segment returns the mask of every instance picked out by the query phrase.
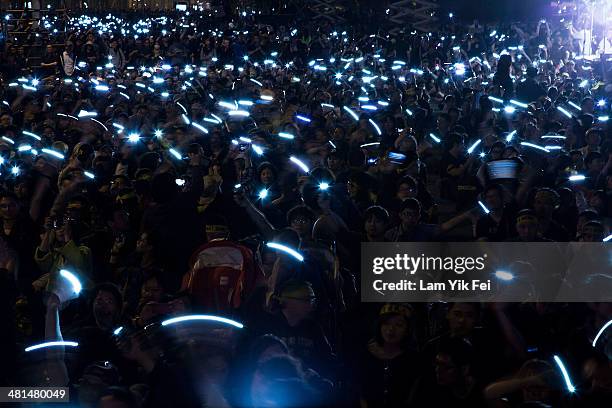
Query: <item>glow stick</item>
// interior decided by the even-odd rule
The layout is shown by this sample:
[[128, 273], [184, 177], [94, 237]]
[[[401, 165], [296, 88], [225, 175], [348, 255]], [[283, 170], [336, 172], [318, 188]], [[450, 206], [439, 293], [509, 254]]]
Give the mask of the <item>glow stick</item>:
[[320, 107], [324, 107], [328, 108], [333, 109], [335, 108], [335, 106], [330, 104], [324, 103], [319, 104], [322, 106]]
[[89, 178], [91, 179], [95, 179], [95, 175], [92, 173], [88, 171], [84, 171], [84, 175]]
[[182, 156], [181, 155], [178, 151], [173, 148], [171, 148], [168, 150], [170, 154], [171, 154], [178, 160], [182, 160]]
[[[611, 320], [604, 324], [595, 337], [592, 343], [592, 346], [595, 347], [598, 340], [602, 335], [605, 331], [606, 329], [612, 325], [612, 320]], [[612, 235], [609, 237], [608, 238], [612, 237]]]
[[263, 84], [255, 79], [251, 78], [249, 80], [254, 83], [261, 87], [263, 87]]
[[298, 166], [303, 172], [308, 173], [309, 173], [309, 169], [307, 165], [303, 162], [297, 158], [293, 156], [292, 156], [288, 159], [292, 162]]
[[573, 118], [572, 117], [571, 113], [567, 111], [567, 110], [560, 106], [557, 106], [557, 110], [564, 114], [566, 117], [571, 118]]
[[371, 142], [373, 143], [368, 143], [360, 145], [360, 149], [361, 148], [372, 146], [376, 146], [380, 145], [380, 142]]
[[512, 104], [521, 108], [528, 108], [528, 104], [526, 104], [522, 102], [516, 101], [518, 100], [511, 99], [509, 102]]
[[612, 234], [608, 236], [603, 239], [603, 242], [607, 242], [611, 240], [612, 240]]
[[192, 126], [193, 126], [201, 131], [206, 134], [210, 133], [209, 132], [206, 128], [199, 124], [195, 122], [192, 122]]
[[504, 103], [504, 101], [503, 100], [492, 96], [488, 96], [488, 100], [489, 99], [495, 102], [500, 103]]
[[21, 145], [23, 146], [19, 146], [18, 149], [19, 152], [29, 151], [33, 148], [29, 145]]
[[81, 291], [82, 289], [82, 285], [81, 283], [75, 274], [67, 270], [63, 269], [58, 273], [62, 276], [62, 277], [69, 281], [72, 286], [73, 292], [78, 295]]
[[379, 136], [383, 134], [382, 133], [380, 127], [371, 119], [369, 119], [370, 124], [374, 127], [376, 131]]
[[410, 109], [406, 108], [405, 110], [406, 112], [409, 116], [413, 116], [413, 113]]
[[248, 111], [242, 110], [232, 110], [227, 113], [231, 116], [234, 116], [249, 117], [250, 115]]
[[252, 144], [251, 147], [256, 154], [262, 156], [264, 152], [262, 148], [259, 146], [255, 144]]
[[132, 133], [128, 135], [128, 138], [127, 138], [130, 143], [137, 143], [140, 139], [140, 135], [136, 133]]
[[125, 329], [123, 328], [125, 327], [121, 326], [117, 328], [113, 331], [113, 335], [117, 336], [118, 335]]
[[122, 92], [119, 92], [119, 94], [128, 100], [130, 100], [130, 97], [126, 94]]
[[474, 153], [473, 152], [476, 148], [482, 141], [482, 139], [479, 139], [471, 145], [467, 150], [468, 154]]
[[42, 152], [55, 157], [61, 160], [65, 159], [64, 155], [54, 150], [46, 148], [42, 148], [41, 150]]
[[489, 214], [490, 212], [490, 211], [485, 205], [482, 201], [478, 201], [479, 206], [480, 206], [485, 213], [485, 214]]
[[141, 88], [146, 88], [146, 86], [142, 83], [136, 83], [135, 86]]
[[562, 374], [567, 388], [570, 393], [574, 393], [576, 390], [574, 386], [573, 386], [567, 370], [560, 358], [556, 355], [553, 356], [553, 357], [560, 370]]
[[598, 121], [603, 122], [607, 122], [609, 120], [609, 116], [605, 115], [607, 116], [599, 116], [597, 119]]
[[172, 325], [178, 323], [192, 321], [212, 321], [226, 324], [241, 329], [245, 326], [241, 323], [227, 318], [211, 315], [189, 315], [183, 316], [176, 317], [162, 321], [161, 326], [167, 326]]
[[606, 105], [606, 101], [605, 99], [601, 99], [597, 102], [597, 106], [600, 107], [604, 107]]
[[50, 341], [52, 342], [47, 342], [31, 346], [25, 348], [25, 352], [29, 352], [35, 350], [43, 348], [54, 347], [61, 346], [78, 347], [79, 344], [77, 342], [69, 341]]
[[104, 92], [109, 91], [110, 88], [108, 86], [104, 85], [97, 85], [95, 86], [95, 90], [96, 90]]
[[517, 132], [517, 130], [513, 130], [513, 131], [509, 133], [506, 137], [506, 142], [510, 142], [513, 138]]
[[41, 137], [31, 132], [27, 131], [25, 131], [21, 132], [25, 135], [29, 136], [39, 141], [41, 140]]
[[516, 109], [514, 107], [510, 106], [505, 106], [504, 108], [504, 112], [509, 113], [507, 114], [511, 114], [515, 113]]
[[191, 124], [191, 122], [188, 117], [184, 114], [181, 114], [181, 116], [183, 120], [187, 125]]
[[370, 110], [374, 111], [377, 110], [377, 107], [373, 105], [362, 105], [361, 108], [366, 110]]
[[103, 123], [98, 120], [94, 118], [91, 118], [89, 119], [97, 123], [102, 126], [105, 130], [106, 131], [108, 131], [108, 129]]
[[239, 100], [238, 103], [239, 105], [248, 106], [252, 106], [255, 104], [251, 101], [245, 100]]
[[429, 133], [430, 138], [432, 138], [436, 143], [440, 143], [441, 141], [441, 139], [433, 134], [434, 133]]
[[576, 103], [575, 103], [571, 101], [568, 101], [568, 104], [573, 107], [579, 111], [581, 111], [580, 105], [579, 107]]
[[344, 106], [343, 109], [345, 111], [355, 120], [358, 121], [359, 119], [358, 115], [352, 110], [347, 106]]
[[278, 243], [272, 242], [268, 242], [266, 245], [267, 247], [279, 250], [293, 257], [297, 260], [303, 263], [304, 259], [304, 258], [300, 253], [293, 249], [285, 245]]
[[528, 142], [521, 142], [521, 145], [524, 146], [530, 147], [547, 152], [548, 154], [549, 150], [544, 147]]
[[573, 182], [582, 181], [586, 179], [587, 178], [583, 175], [577, 174], [575, 175], [573, 175], [569, 176], [568, 180]]
[[495, 277], [501, 280], [505, 281], [509, 281], [513, 280], [515, 276], [511, 272], [503, 271], [500, 270], [495, 272]]
[[19, 175], [20, 171], [20, 168], [17, 166], [13, 166], [11, 170], [11, 173], [15, 176]]
[[319, 189], [323, 191], [324, 191], [328, 190], [330, 186], [329, 183], [325, 182], [321, 182], [319, 185]]
[[268, 196], [268, 190], [264, 188], [265, 189], [260, 190], [260, 192], [258, 194], [259, 199], [263, 200], [264, 199]]
[[335, 149], [337, 149], [337, 146], [330, 140], [327, 142]]
[[187, 110], [180, 102], [176, 102], [179, 107], [181, 107], [181, 108], [185, 114], [187, 114]]
[[120, 130], [124, 130], [124, 126], [120, 124], [116, 123], [112, 123], [113, 127], [114, 127]]
[[80, 110], [77, 116], [80, 118], [83, 117], [93, 117], [97, 116], [97, 112], [91, 112], [84, 110]]

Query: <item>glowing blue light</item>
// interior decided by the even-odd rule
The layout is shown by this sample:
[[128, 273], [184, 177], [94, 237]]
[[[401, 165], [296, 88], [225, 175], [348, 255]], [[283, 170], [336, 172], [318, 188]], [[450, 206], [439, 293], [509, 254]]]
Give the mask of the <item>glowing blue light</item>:
[[272, 242], [268, 242], [266, 245], [267, 247], [279, 250], [291, 256], [297, 260], [303, 263], [304, 259], [304, 258], [300, 253], [293, 249], [285, 245], [278, 243]]
[[262, 148], [259, 146], [255, 144], [252, 144], [251, 147], [256, 154], [260, 156], [263, 155], [264, 152]]
[[103, 91], [104, 92], [109, 91], [110, 88], [106, 85], [98, 85], [94, 87], [96, 88], [95, 89], [99, 91]]
[[514, 130], [513, 131], [509, 133], [506, 137], [506, 142], [510, 142], [516, 134], [517, 132], [518, 131]]
[[482, 139], [479, 139], [471, 145], [467, 150], [468, 154], [474, 153], [473, 152], [476, 148], [482, 141]]
[[181, 154], [176, 150], [173, 148], [168, 149], [169, 153], [173, 155], [177, 160], [181, 160], [182, 158]]
[[17, 166], [13, 166], [11, 170], [11, 173], [16, 176], [19, 175], [20, 171], [20, 168]]
[[556, 355], [553, 356], [553, 357], [561, 372], [563, 376], [567, 389], [570, 393], [575, 393], [576, 389], [573, 385], [569, 376], [569, 374], [561, 359]]
[[42, 152], [55, 157], [56, 158], [63, 160], [65, 158], [63, 154], [52, 149], [44, 148], [41, 149]]
[[490, 212], [490, 211], [485, 205], [482, 201], [478, 201], [479, 206], [480, 206], [485, 213], [485, 214], [489, 214]]
[[569, 176], [568, 180], [572, 182], [582, 181], [586, 179], [587, 178], [583, 175], [577, 174], [575, 175], [573, 175]]
[[41, 140], [41, 137], [31, 132], [27, 131], [23, 131], [22, 133], [27, 136], [29, 136], [39, 141]]
[[598, 99], [597, 106], [600, 107], [604, 107], [606, 104], [606, 100], [604, 99], [600, 99], [599, 101]]
[[309, 173], [309, 169], [307, 165], [303, 162], [297, 158], [293, 156], [292, 155], [289, 159], [292, 163], [296, 164], [303, 172], [308, 173]]
[[207, 129], [201, 125], [195, 122], [192, 122], [192, 126], [193, 126], [204, 133], [207, 134], [209, 133], [208, 129]]
[[440, 143], [441, 141], [441, 139], [433, 134], [434, 133], [429, 133], [429, 137], [435, 141], [436, 143]]
[[137, 143], [140, 139], [140, 135], [136, 133], [132, 133], [128, 135], [128, 138], [127, 138], [130, 143]]
[[172, 318], [161, 322], [161, 326], [167, 326], [172, 325], [178, 323], [192, 321], [212, 321], [226, 324], [241, 329], [245, 326], [241, 323], [227, 318], [211, 315], [186, 315]]
[[[29, 151], [33, 148], [29, 145], [22, 145], [18, 147], [18, 151], [20, 152]], [[1, 165], [1, 161], [0, 163]]]
[[251, 78], [250, 77], [250, 81], [256, 84], [261, 87], [263, 87], [263, 84], [259, 81], [255, 79]]
[[69, 341], [50, 341], [52, 342], [47, 342], [31, 346], [25, 348], [25, 352], [29, 352], [35, 350], [43, 348], [53, 347], [57, 347], [61, 346], [63, 347], [67, 346], [72, 347], [78, 347], [79, 344], [77, 342]]
[[557, 110], [559, 111], [567, 117], [569, 118], [573, 118], [572, 117], [571, 113], [567, 111], [567, 110], [560, 106], [557, 106]]
[[516, 109], [514, 107], [510, 106], [505, 106], [504, 108], [504, 112], [509, 113], [507, 114], [512, 114], [516, 112]]
[[248, 111], [242, 110], [232, 110], [228, 112], [228, 115], [232, 116], [249, 117], [250, 115]]
[[123, 328], [125, 327], [121, 326], [117, 328], [113, 331], [113, 335], [117, 336], [125, 329]]
[[524, 109], [528, 108], [528, 104], [526, 104], [522, 102], [517, 101], [511, 98], [509, 102], [514, 105]]
[[78, 295], [81, 291], [82, 289], [82, 285], [80, 281], [75, 274], [67, 270], [63, 269], [58, 273], [64, 278], [69, 281], [69, 282], [72, 286], [73, 292]]
[[307, 117], [302, 115], [296, 115], [296, 118], [301, 121], [308, 123], [312, 122], [310, 121], [312, 120]]
[[323, 191], [324, 191], [328, 190], [330, 186], [329, 183], [325, 182], [321, 182], [320, 184], [319, 182], [319, 189]]
[[[592, 346], [595, 347], [598, 340], [603, 334], [607, 328], [611, 326], [612, 324], [612, 319], [602, 326], [602, 327], [598, 332], [594, 339], [592, 343]], [[612, 235], [611, 234], [608, 238], [612, 237]]]
[[260, 190], [258, 194], [259, 199], [264, 200], [268, 195], [268, 190], [264, 188], [265, 189]]
[[154, 130], [154, 136], [157, 138], [162, 138], [163, 136], [163, 131], [161, 129], [158, 129]]
[[503, 100], [489, 95], [488, 98], [488, 99], [498, 103], [504, 103], [504, 101]]
[[345, 111], [355, 120], [358, 121], [359, 119], [358, 115], [352, 110], [347, 106], [344, 106], [343, 109]]

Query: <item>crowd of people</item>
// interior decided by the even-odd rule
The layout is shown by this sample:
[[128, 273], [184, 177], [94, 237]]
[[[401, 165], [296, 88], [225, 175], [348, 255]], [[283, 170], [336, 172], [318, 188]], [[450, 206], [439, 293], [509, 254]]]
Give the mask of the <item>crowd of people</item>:
[[[518, 24], [449, 23], [441, 32], [421, 33], [406, 27], [390, 35], [366, 24], [342, 28], [305, 21], [263, 24], [251, 15], [228, 23], [193, 11], [173, 15], [111, 14], [45, 17], [6, 42], [2, 52], [0, 122], [0, 341], [0, 386], [69, 386], [71, 407], [287, 407], [310, 406], [410, 407], [609, 407], [612, 400], [612, 329], [600, 331], [612, 317], [612, 303], [361, 303], [359, 245], [365, 242], [486, 241], [499, 242], [600, 242], [610, 239], [612, 210], [612, 130], [610, 122], [612, 87], [608, 61], [584, 56], [585, 45], [569, 26], [540, 20]], [[605, 35], [596, 32], [588, 45], [595, 55]], [[609, 277], [610, 265], [603, 262], [597, 273]]]

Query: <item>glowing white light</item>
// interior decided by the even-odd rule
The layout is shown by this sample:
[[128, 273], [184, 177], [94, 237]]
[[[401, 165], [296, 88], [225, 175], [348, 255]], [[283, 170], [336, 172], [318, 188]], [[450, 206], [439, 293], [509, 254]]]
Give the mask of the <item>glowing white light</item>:
[[587, 178], [583, 175], [577, 174], [575, 175], [573, 175], [569, 176], [568, 180], [573, 182], [582, 181], [586, 179]]
[[89, 178], [93, 180], [94, 178], [95, 180], [95, 175], [91, 172], [87, 171], [84, 171], [84, 175]]
[[15, 144], [14, 140], [8, 137], [4, 136], [2, 136], [2, 140], [3, 140], [11, 144]]
[[263, 84], [257, 80], [252, 78], [250, 78], [250, 81], [256, 84], [261, 87], [263, 87]]
[[328, 190], [330, 186], [327, 182], [321, 182], [319, 185], [319, 189], [323, 191]]
[[185, 124], [189, 125], [190, 123], [191, 125], [191, 122], [188, 117], [184, 114], [181, 115], [181, 116]]
[[597, 119], [598, 121], [603, 122], [607, 122], [609, 120], [609, 116], [605, 115], [607, 116], [599, 116]]
[[248, 111], [242, 110], [232, 110], [227, 113], [231, 116], [249, 117], [250, 115]]
[[343, 109], [345, 111], [355, 120], [358, 121], [359, 119], [358, 115], [352, 110], [347, 106], [344, 106]]
[[192, 321], [212, 321], [227, 324], [237, 328], [241, 329], [245, 326], [243, 324], [233, 320], [226, 318], [218, 316], [210, 315], [186, 315], [172, 318], [166, 320], [161, 323], [162, 326], [167, 326], [172, 325], [178, 323]]
[[494, 275], [497, 278], [504, 281], [509, 281], [513, 280], [515, 276], [511, 272], [503, 271], [499, 270], [501, 271], [496, 271]]
[[504, 101], [503, 100], [489, 95], [488, 98], [488, 99], [498, 103], [504, 103]]
[[606, 100], [604, 99], [600, 99], [599, 101], [598, 99], [597, 106], [600, 107], [604, 107], [606, 104]]
[[489, 214], [490, 212], [490, 211], [485, 205], [482, 201], [478, 201], [479, 206], [480, 206], [485, 213], [485, 214]]
[[173, 148], [168, 149], [169, 153], [173, 155], [177, 160], [181, 160], [182, 158], [181, 154], [176, 150]]
[[568, 101], [568, 104], [574, 108], [579, 111], [581, 111], [580, 105], [579, 107], [576, 103], [575, 103], [571, 101]]
[[294, 135], [293, 135], [289, 133], [284, 132], [280, 132], [279, 131], [278, 136], [282, 138], [291, 140], [294, 139]]
[[106, 85], [98, 85], [94, 87], [96, 88], [95, 89], [99, 91], [103, 91], [104, 92], [109, 91], [110, 88]]
[[29, 136], [39, 141], [41, 140], [41, 137], [31, 132], [27, 131], [25, 131], [21, 132], [25, 135]]
[[297, 158], [293, 156], [289, 157], [290, 161], [297, 165], [303, 172], [308, 173], [309, 173], [309, 169], [307, 165], [303, 162]]
[[266, 95], [261, 95], [260, 99], [267, 101], [273, 101], [274, 98], [272, 96]]
[[[592, 343], [592, 346], [595, 347], [598, 340], [602, 335], [605, 331], [606, 329], [612, 325], [612, 320], [611, 320], [604, 324], [595, 337]], [[608, 238], [612, 237], [612, 235], [609, 237]]]
[[506, 137], [506, 142], [510, 142], [516, 134], [517, 132], [518, 131], [514, 130], [513, 131], [509, 133]]
[[259, 199], [263, 200], [263, 199], [267, 198], [268, 194], [268, 190], [264, 188], [265, 189], [260, 190], [258, 194]]
[[360, 148], [368, 147], [372, 146], [376, 146], [380, 145], [380, 142], [370, 142], [372, 143], [368, 143], [360, 145]]
[[157, 138], [162, 138], [163, 136], [163, 131], [161, 129], [158, 129], [154, 130], [154, 136]]
[[504, 112], [509, 113], [507, 114], [512, 114], [516, 112], [516, 109], [514, 107], [510, 106], [505, 106], [504, 108]]
[[542, 151], [549, 152], [549, 150], [544, 147], [528, 142], [521, 142], [521, 145], [537, 149]]
[[208, 129], [207, 129], [201, 125], [195, 122], [192, 122], [192, 126], [193, 126], [201, 131], [206, 134], [210, 133], [209, 132]]
[[572, 117], [571, 113], [567, 111], [567, 110], [560, 106], [557, 106], [557, 110], [564, 114], [566, 117], [571, 118], [573, 118]]
[[308, 123], [312, 122], [310, 121], [312, 120], [307, 117], [302, 115], [296, 115], [296, 118], [301, 121]]
[[259, 146], [255, 144], [252, 144], [251, 147], [256, 154], [260, 156], [263, 155], [264, 152], [262, 148]]
[[279, 250], [293, 257], [297, 260], [301, 262], [303, 262], [304, 258], [300, 253], [293, 249], [285, 245], [278, 243], [272, 242], [268, 242], [266, 245], [267, 247]]
[[509, 102], [514, 105], [524, 109], [528, 108], [528, 104], [526, 104], [522, 102], [517, 101], [513, 99], [512, 98]]
[[371, 119], [369, 119], [370, 124], [373, 126], [379, 136], [382, 135], [382, 132], [379, 126]]
[[132, 133], [128, 135], [128, 138], [127, 138], [130, 143], [137, 143], [140, 139], [140, 135], [136, 133]]
[[[29, 145], [22, 145], [18, 147], [18, 151], [21, 152], [28, 151], [32, 149], [33, 148]], [[1, 165], [1, 161], [0, 163]]]
[[468, 154], [474, 153], [473, 152], [476, 148], [482, 141], [482, 139], [479, 139], [471, 145], [467, 150]]
[[113, 335], [117, 336], [118, 335], [125, 329], [123, 328], [125, 327], [121, 326], [117, 328], [113, 331]]
[[434, 133], [429, 133], [429, 137], [433, 139], [436, 143], [440, 143], [441, 141], [441, 139], [433, 134]]
[[42, 152], [50, 155], [62, 160], [65, 158], [63, 154], [54, 150], [46, 148], [42, 148], [41, 150]]
[[47, 342], [31, 346], [25, 348], [25, 352], [29, 352], [35, 350], [43, 348], [54, 347], [62, 346], [63, 347], [67, 346], [72, 347], [78, 347], [78, 343], [77, 342], [69, 341], [50, 341], [52, 342]]
[[567, 370], [560, 358], [556, 355], [553, 356], [553, 357], [561, 372], [563, 376], [567, 389], [570, 393], [574, 393], [576, 390], [572, 383]]
[[13, 166], [11, 170], [11, 173], [15, 176], [19, 175], [20, 171], [20, 168], [17, 166]]
[[67, 270], [63, 269], [58, 273], [64, 278], [69, 281], [69, 282], [72, 286], [73, 292], [78, 295], [81, 291], [82, 289], [82, 285], [80, 281], [75, 274]]

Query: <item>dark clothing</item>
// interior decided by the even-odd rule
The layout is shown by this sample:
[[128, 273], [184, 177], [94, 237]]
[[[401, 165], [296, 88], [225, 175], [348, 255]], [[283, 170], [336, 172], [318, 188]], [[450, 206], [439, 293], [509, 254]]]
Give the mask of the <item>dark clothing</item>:
[[517, 87], [517, 99], [522, 102], [529, 103], [535, 101], [541, 97], [546, 95], [546, 93], [542, 87], [532, 78], [527, 78], [524, 82], [520, 83]]
[[514, 209], [506, 206], [503, 211], [502, 216], [499, 222], [496, 222], [490, 214], [484, 216], [479, 219], [476, 226], [476, 239], [485, 239], [491, 242], [503, 242], [516, 235], [515, 223], [516, 213]]

